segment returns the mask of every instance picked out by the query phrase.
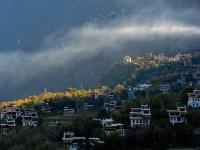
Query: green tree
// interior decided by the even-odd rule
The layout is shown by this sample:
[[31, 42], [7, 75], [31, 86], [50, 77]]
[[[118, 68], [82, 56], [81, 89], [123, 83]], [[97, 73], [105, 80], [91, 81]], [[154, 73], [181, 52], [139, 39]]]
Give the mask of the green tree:
[[187, 87], [183, 89], [180, 94], [180, 97], [183, 104], [187, 104], [188, 99], [188, 95], [186, 94], [193, 92], [193, 88], [191, 87]]
[[188, 123], [193, 127], [200, 127], [200, 118], [199, 120], [200, 116], [200, 110], [193, 110], [189, 112], [188, 115]]
[[36, 148], [34, 149], [37, 150], [56, 150], [57, 148], [56, 144], [53, 142], [46, 140], [44, 143], [38, 144]]
[[101, 118], [100, 119], [109, 117], [110, 113], [108, 112], [104, 109], [100, 109], [97, 113], [97, 118]]
[[3, 150], [9, 150], [10, 145], [11, 147], [11, 143], [10, 139], [4, 138], [0, 138], [0, 149]]
[[22, 118], [21, 117], [17, 117], [15, 121], [15, 122], [17, 126], [21, 126], [22, 124]]

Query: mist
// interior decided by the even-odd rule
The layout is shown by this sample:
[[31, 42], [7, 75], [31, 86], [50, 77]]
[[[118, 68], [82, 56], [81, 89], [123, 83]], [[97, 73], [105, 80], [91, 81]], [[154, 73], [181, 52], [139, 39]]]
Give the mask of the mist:
[[[44, 76], [48, 76], [53, 70], [64, 67], [68, 75], [70, 75], [70, 71], [84, 60], [89, 60], [97, 56], [101, 53], [105, 53], [105, 56], [116, 52], [116, 56], [112, 54], [111, 59], [117, 57], [117, 54], [125, 55], [128, 51], [134, 54], [141, 54], [153, 48], [168, 51], [196, 49], [200, 48], [198, 43], [200, 38], [200, 25], [199, 27], [200, 20], [198, 16], [200, 10], [198, 1], [193, 1], [187, 5], [184, 5], [186, 2], [179, 6], [180, 1], [174, 2], [161, 1], [157, 0], [153, 2], [136, 0], [132, 1], [128, 0], [124, 0], [117, 3], [123, 3], [123, 7], [127, 6], [135, 8], [134, 11], [129, 11], [129, 13], [104, 22], [87, 21], [80, 25], [69, 29], [60, 35], [59, 32], [64, 32], [59, 27], [56, 32], [51, 33], [42, 40], [40, 46], [37, 51], [31, 52], [21, 49], [4, 51], [0, 52], [0, 88], [9, 91], [10, 87], [24, 86], [24, 84], [35, 82], [35, 79]], [[23, 44], [19, 40], [17, 44]], [[166, 39], [171, 39], [171, 41], [166, 41]], [[75, 80], [72, 82], [79, 82]]]

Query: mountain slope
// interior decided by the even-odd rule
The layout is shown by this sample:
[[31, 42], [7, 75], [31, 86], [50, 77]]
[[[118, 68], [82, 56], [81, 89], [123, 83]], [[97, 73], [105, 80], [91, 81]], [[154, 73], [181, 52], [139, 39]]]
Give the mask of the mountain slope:
[[[93, 87], [99, 85], [97, 80], [108, 70], [111, 65], [125, 55], [131, 55], [135, 56], [142, 55], [150, 50], [153, 51], [163, 51], [169, 53], [173, 53], [176, 51], [183, 51], [200, 48], [199, 42], [200, 38], [198, 32], [194, 32], [194, 28], [198, 30], [199, 20], [199, 2], [194, 0], [189, 2], [186, 0], [167, 1], [129, 0], [39, 0], [0, 0], [0, 95], [0, 99], [7, 99], [21, 97], [40, 93], [45, 88], [56, 91], [64, 90], [67, 86], [80, 87], [81, 83], [85, 87]], [[171, 29], [169, 33], [159, 28], [162, 22], [167, 29]], [[177, 34], [173, 27], [177, 30], [177, 25], [181, 29], [181, 33]], [[123, 75], [119, 74], [118, 80], [120, 83], [123, 79]], [[150, 33], [153, 29], [162, 33]], [[127, 72], [128, 76], [132, 72]], [[166, 27], [164, 23], [168, 23]]]

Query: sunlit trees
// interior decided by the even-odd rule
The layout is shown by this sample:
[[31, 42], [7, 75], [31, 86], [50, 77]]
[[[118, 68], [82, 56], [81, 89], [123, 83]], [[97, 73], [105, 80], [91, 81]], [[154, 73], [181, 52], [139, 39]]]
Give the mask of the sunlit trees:
[[114, 87], [113, 92], [117, 94], [121, 94], [124, 89], [125, 91], [125, 89], [124, 85], [120, 84], [118, 84]]
[[0, 106], [7, 106], [14, 102], [17, 108], [18, 107], [23, 107], [27, 105], [37, 105], [54, 100], [62, 100], [60, 99], [70, 100], [68, 99], [75, 100], [80, 99], [87, 98], [91, 97], [92, 94], [96, 93], [100, 94], [103, 89], [97, 89], [93, 90], [89, 89], [90, 90], [81, 89], [69, 88], [64, 92], [45, 92], [40, 95], [35, 95], [27, 97], [29, 98], [24, 99], [20, 99], [13, 101], [2, 101], [0, 104]]

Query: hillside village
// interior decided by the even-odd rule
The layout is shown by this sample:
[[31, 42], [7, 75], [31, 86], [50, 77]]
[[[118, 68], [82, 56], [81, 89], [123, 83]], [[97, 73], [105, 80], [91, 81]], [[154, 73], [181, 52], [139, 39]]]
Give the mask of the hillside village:
[[68, 149], [72, 150], [85, 149], [143, 149], [147, 148], [154, 149], [191, 148], [198, 149], [200, 146], [200, 112], [200, 52], [192, 52], [190, 53], [179, 53], [172, 56], [167, 56], [163, 53], [159, 54], [155, 54], [151, 53], [141, 57], [133, 58], [130, 56], [125, 56], [123, 60], [112, 67], [102, 78], [102, 86], [94, 89], [79, 89], [69, 88], [64, 92], [50, 92], [46, 90], [39, 95], [11, 101], [2, 101], [0, 111], [1, 115], [0, 126], [0, 149], [25, 149], [31, 145], [35, 149]]

